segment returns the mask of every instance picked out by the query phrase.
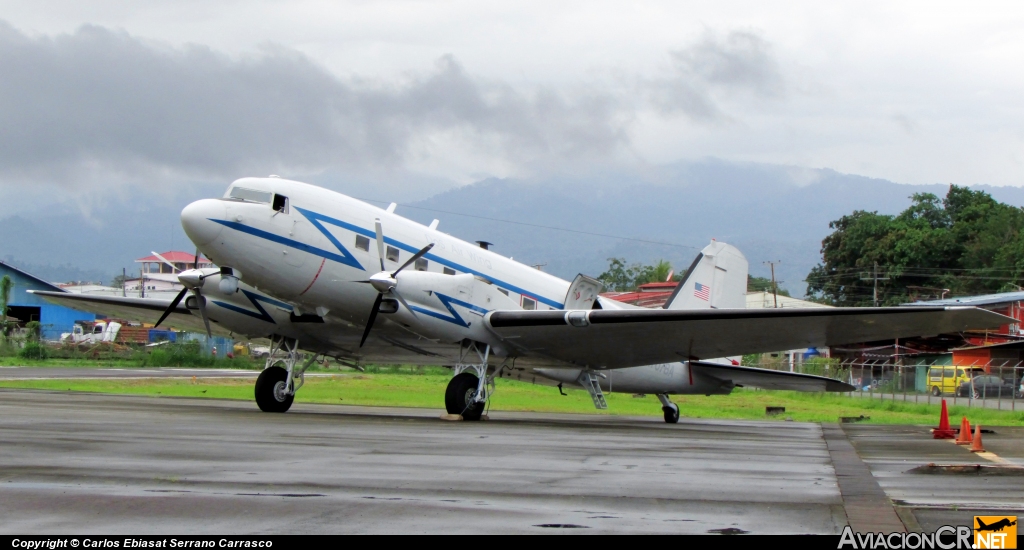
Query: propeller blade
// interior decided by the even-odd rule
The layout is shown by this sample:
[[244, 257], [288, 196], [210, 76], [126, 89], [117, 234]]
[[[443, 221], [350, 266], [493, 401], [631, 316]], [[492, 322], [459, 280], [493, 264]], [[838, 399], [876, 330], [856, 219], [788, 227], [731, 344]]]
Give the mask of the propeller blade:
[[381, 271], [385, 271], [385, 247], [383, 237], [382, 225], [380, 220], [378, 217], [375, 221], [376, 239], [379, 256]]
[[184, 296], [188, 292], [188, 288], [183, 288], [176, 296], [172, 301], [168, 308], [164, 311], [154, 327], [159, 326], [176, 308]]
[[383, 294], [378, 294], [373, 305], [366, 327], [365, 327], [359, 347], [362, 347], [366, 340], [372, 328], [379, 309], [379, 307], [383, 299]]
[[400, 294], [394, 289], [389, 292], [393, 296], [415, 317], [417, 317], [415, 312], [408, 304]]
[[169, 266], [172, 270], [172, 272], [180, 272], [181, 270], [177, 268], [174, 264], [161, 255], [155, 252], [156, 251], [151, 251], [151, 254]]
[[193, 269], [198, 269], [198, 268], [199, 251], [197, 247], [196, 250], [194, 258]]
[[434, 243], [430, 243], [419, 251], [408, 260], [392, 274], [392, 278], [396, 277], [399, 272], [413, 263], [428, 252], [434, 245]]
[[197, 289], [194, 293], [195, 294], [200, 313], [204, 323], [208, 337], [212, 337], [212, 333], [210, 324], [206, 309], [205, 300], [201, 294]]

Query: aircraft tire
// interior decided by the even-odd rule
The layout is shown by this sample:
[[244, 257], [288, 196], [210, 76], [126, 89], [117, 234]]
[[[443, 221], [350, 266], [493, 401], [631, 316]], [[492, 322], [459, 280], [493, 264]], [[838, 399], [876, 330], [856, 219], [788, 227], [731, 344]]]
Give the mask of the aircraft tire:
[[479, 421], [484, 411], [484, 403], [472, 403], [479, 381], [478, 377], [468, 372], [464, 372], [452, 378], [446, 389], [445, 398], [446, 412], [450, 414], [461, 415], [465, 421]]
[[666, 423], [674, 424], [678, 423], [680, 417], [678, 407], [674, 404], [670, 407], [663, 407], [664, 419]]
[[287, 372], [284, 368], [273, 366], [264, 370], [259, 376], [255, 385], [255, 400], [260, 409], [265, 412], [271, 412], [282, 413], [288, 411], [293, 402], [294, 395], [283, 396], [280, 392], [287, 380]]

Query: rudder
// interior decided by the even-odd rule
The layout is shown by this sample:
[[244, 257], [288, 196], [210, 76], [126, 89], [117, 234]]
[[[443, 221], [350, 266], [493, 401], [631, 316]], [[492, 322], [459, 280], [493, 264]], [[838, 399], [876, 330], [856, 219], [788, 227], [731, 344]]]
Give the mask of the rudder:
[[742, 253], [734, 246], [713, 240], [695, 259], [663, 308], [674, 310], [724, 309], [742, 309], [746, 307], [746, 298], [748, 271], [749, 265]]

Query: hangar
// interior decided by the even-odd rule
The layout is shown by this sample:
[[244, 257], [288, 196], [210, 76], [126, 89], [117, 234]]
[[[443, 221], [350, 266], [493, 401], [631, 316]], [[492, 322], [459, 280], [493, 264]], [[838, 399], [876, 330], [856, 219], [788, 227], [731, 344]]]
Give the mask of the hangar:
[[7, 312], [8, 316], [17, 319], [19, 326], [31, 321], [39, 321], [41, 325], [41, 335], [44, 340], [58, 340], [62, 332], [71, 332], [75, 321], [91, 320], [96, 320], [96, 315], [72, 309], [47, 302], [40, 297], [27, 292], [29, 290], [64, 291], [52, 284], [7, 263], [0, 261], [0, 277], [9, 276], [13, 283]]

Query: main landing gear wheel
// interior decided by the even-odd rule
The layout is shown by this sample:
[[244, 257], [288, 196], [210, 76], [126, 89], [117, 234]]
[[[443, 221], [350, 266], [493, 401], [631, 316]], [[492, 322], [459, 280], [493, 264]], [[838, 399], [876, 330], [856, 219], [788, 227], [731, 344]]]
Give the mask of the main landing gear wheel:
[[463, 419], [467, 421], [479, 421], [484, 411], [484, 403], [474, 401], [479, 383], [479, 378], [470, 372], [464, 372], [452, 378], [447, 387], [445, 397], [446, 412], [450, 414], [462, 415]]
[[674, 424], [678, 423], [680, 416], [679, 410], [677, 405], [671, 403], [671, 406], [664, 406], [663, 409], [664, 415], [664, 419], [666, 423]]
[[273, 412], [282, 413], [288, 411], [295, 397], [287, 393], [287, 370], [278, 366], [271, 366], [263, 371], [259, 376], [255, 385], [255, 399], [260, 409], [265, 412]]

